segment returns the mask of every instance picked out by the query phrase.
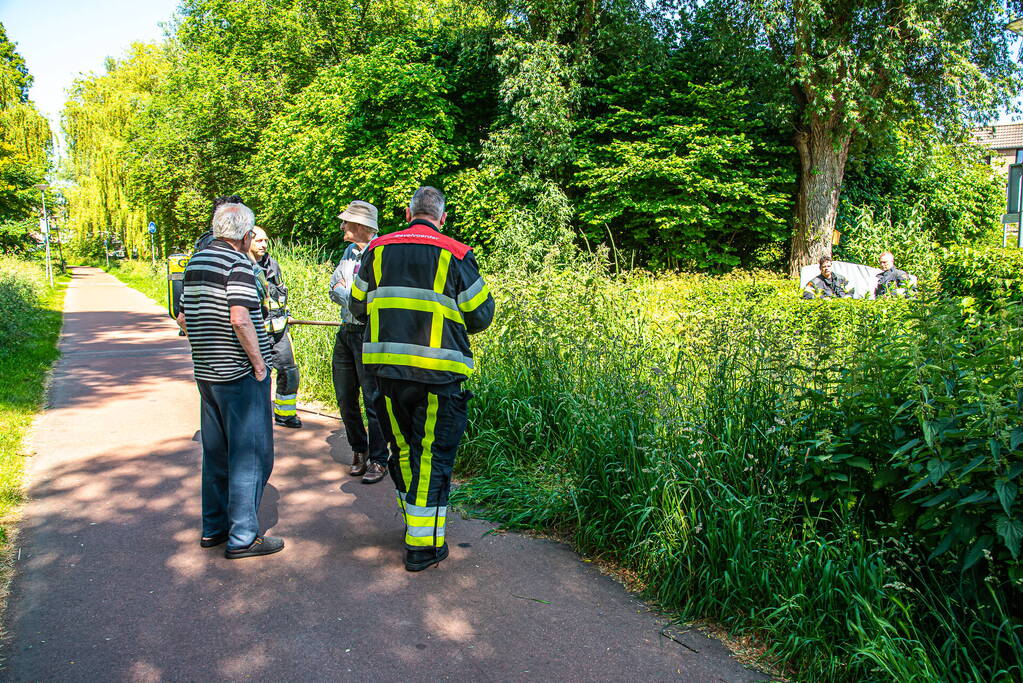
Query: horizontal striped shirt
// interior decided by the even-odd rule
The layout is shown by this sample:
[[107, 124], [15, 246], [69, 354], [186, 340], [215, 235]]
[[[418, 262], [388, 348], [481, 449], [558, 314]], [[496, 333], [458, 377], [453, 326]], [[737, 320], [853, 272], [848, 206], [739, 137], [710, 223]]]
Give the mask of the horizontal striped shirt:
[[182, 302], [192, 354], [195, 378], [211, 382], [229, 382], [240, 378], [252, 372], [252, 365], [231, 324], [230, 311], [231, 306], [241, 306], [248, 309], [254, 325], [263, 359], [268, 362], [271, 354], [271, 343], [263, 321], [262, 305], [252, 261], [225, 242], [217, 240], [209, 247], [195, 254], [189, 261], [184, 274]]

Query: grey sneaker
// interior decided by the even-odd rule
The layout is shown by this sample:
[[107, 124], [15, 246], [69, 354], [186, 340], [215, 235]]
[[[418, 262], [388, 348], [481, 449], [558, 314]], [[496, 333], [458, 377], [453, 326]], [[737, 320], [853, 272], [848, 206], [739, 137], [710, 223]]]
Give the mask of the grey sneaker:
[[229, 559], [238, 559], [273, 554], [279, 552], [284, 549], [285, 544], [283, 539], [279, 537], [267, 536], [257, 536], [253, 543], [246, 548], [234, 549], [236, 550], [229, 549], [225, 550], [225, 557]]

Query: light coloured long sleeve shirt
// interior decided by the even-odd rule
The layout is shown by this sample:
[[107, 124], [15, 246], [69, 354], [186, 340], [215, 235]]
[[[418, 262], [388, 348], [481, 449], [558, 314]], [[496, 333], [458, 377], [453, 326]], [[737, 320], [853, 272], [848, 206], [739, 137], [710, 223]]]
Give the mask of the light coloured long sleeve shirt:
[[358, 272], [363, 254], [363, 250], [353, 243], [347, 247], [338, 265], [335, 269], [330, 279], [330, 288], [329, 293], [330, 299], [340, 306], [340, 319], [347, 324], [359, 324], [350, 310], [351, 286], [355, 276]]

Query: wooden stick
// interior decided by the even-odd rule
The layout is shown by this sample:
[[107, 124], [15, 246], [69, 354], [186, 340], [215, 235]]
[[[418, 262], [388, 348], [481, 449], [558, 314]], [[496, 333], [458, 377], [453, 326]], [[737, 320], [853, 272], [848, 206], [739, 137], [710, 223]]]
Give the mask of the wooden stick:
[[340, 327], [342, 324], [341, 322], [327, 321], [303, 320], [297, 320], [289, 317], [288, 322], [289, 325], [301, 325], [324, 326], [336, 326]]

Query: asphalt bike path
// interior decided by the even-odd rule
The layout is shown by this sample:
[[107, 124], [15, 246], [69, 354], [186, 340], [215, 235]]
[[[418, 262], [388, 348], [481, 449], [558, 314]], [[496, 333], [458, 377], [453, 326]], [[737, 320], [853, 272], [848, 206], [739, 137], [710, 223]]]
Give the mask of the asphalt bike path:
[[200, 488], [199, 402], [186, 341], [161, 306], [98, 269], [78, 267], [66, 296], [64, 325], [47, 408], [35, 423], [27, 467], [27, 495], [16, 553], [16, 575], [9, 598], [0, 679], [14, 681], [439, 681], [622, 681], [626, 680], [749, 681], [767, 678], [738, 664], [720, 643], [694, 631], [662, 630], [669, 622], [561, 543], [509, 533], [494, 533], [494, 525], [448, 514], [450, 557], [438, 566], [415, 574], [403, 570], [403, 527], [389, 480], [369, 486], [346, 474], [351, 455], [338, 420], [303, 412], [304, 429], [275, 428], [276, 465], [259, 514], [264, 528], [287, 539], [284, 552], [263, 558], [226, 560], [221, 547], [199, 548]]

